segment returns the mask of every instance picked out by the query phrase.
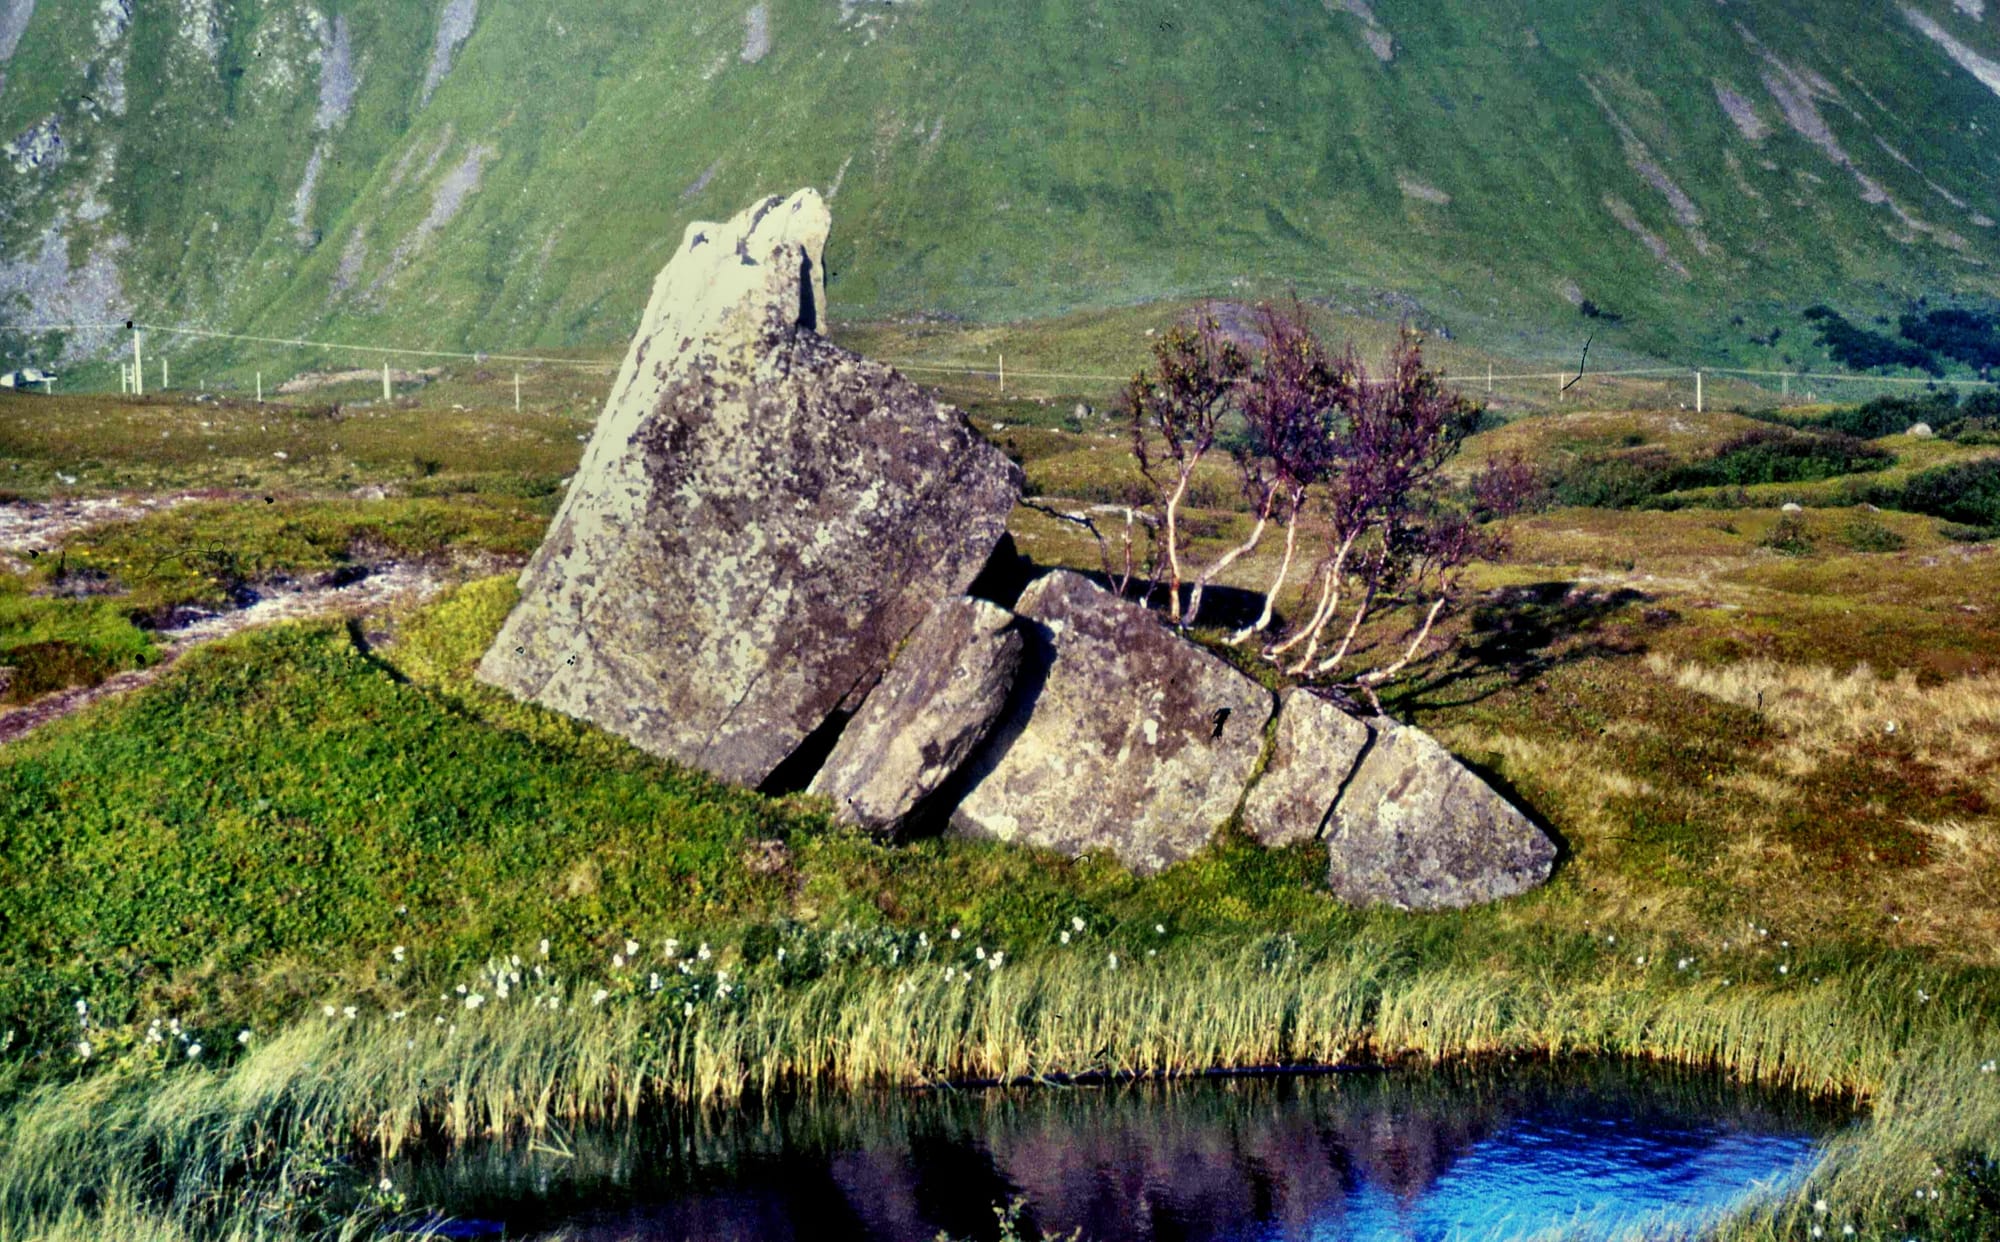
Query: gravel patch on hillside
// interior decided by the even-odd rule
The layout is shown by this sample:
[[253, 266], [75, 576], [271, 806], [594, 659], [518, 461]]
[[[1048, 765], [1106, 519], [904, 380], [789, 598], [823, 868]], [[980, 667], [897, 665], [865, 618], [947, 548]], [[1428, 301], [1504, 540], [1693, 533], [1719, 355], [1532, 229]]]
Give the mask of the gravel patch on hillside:
[[1758, 113], [1750, 100], [1719, 80], [1715, 80], [1713, 84], [1718, 102], [1745, 139], [1753, 143], [1761, 142], [1770, 133], [1770, 127]]
[[159, 632], [161, 660], [145, 669], [118, 674], [95, 686], [57, 692], [10, 711], [0, 712], [0, 745], [10, 742], [41, 726], [73, 714], [101, 700], [147, 686], [158, 680], [179, 658], [194, 648], [260, 626], [331, 615], [357, 616], [390, 608], [418, 605], [436, 596], [447, 583], [445, 575], [425, 565], [391, 563], [373, 568], [366, 576], [355, 581], [285, 582], [265, 586], [262, 596], [247, 607], [219, 613], [187, 611], [177, 626]]
[[320, 71], [318, 103], [314, 124], [320, 131], [328, 131], [340, 125], [350, 113], [360, 82], [354, 62], [349, 23], [345, 15], [338, 15], [324, 33]]
[[476, 16], [477, 0], [449, 0], [442, 14], [435, 38], [432, 56], [421, 92], [420, 105], [427, 104], [434, 91], [451, 69], [455, 54], [471, 33]]
[[2000, 96], [2000, 64], [1979, 54], [1958, 40], [1930, 17], [1904, 4], [1900, 10], [1910, 23], [1941, 47], [1950, 58], [1994, 93]]
[[113, 496], [54, 500], [47, 502], [16, 501], [0, 504], [0, 564], [15, 572], [26, 572], [31, 555], [51, 551], [82, 530], [110, 523], [135, 520], [194, 500], [214, 497], [215, 493], [188, 493], [141, 497]]
[[746, 63], [757, 63], [771, 50], [770, 12], [768, 3], [759, 2], [747, 12], [745, 20], [745, 41], [739, 57]]
[[1602, 200], [1604, 206], [1621, 225], [1638, 238], [1660, 263], [1684, 279], [1690, 277], [1690, 272], [1673, 254], [1665, 241], [1645, 227], [1629, 204], [1617, 196], [1607, 193]]
[[0, 0], [0, 65], [5, 65], [9, 61], [25, 31], [35, 7], [35, 0]]
[[[0, 255], [0, 307], [10, 310], [8, 317], [23, 325], [119, 322], [127, 316], [127, 304], [118, 267], [129, 246], [124, 236], [116, 234], [93, 241], [81, 266], [70, 265], [69, 216], [61, 210], [35, 240], [17, 252]], [[36, 361], [64, 363], [101, 353], [112, 341], [118, 329], [96, 328], [70, 332], [61, 358]], [[17, 301], [26, 305], [14, 310], [9, 304]]]

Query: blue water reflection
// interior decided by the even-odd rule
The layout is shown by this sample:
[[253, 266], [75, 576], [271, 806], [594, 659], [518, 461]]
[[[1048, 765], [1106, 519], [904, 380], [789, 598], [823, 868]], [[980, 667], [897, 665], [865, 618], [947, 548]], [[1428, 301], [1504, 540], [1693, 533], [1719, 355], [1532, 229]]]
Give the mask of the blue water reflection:
[[1801, 1178], [1845, 1116], [1824, 1103], [1736, 1086], [1714, 1076], [1621, 1063], [1574, 1062], [1446, 1071], [1112, 1086], [886, 1094], [774, 1103], [749, 1116], [659, 1118], [644, 1127], [574, 1138], [568, 1155], [493, 1146], [406, 1166], [397, 1178], [425, 1201], [507, 1224], [508, 1237], [561, 1228], [575, 1242], [860, 1242], [931, 1242], [941, 1230], [962, 1238], [994, 1238], [993, 1205], [1024, 1196], [1028, 1236], [1082, 1234], [1093, 1242], [1506, 1242], [1569, 1227], [1577, 1237], [1609, 1237], [1690, 1227]]

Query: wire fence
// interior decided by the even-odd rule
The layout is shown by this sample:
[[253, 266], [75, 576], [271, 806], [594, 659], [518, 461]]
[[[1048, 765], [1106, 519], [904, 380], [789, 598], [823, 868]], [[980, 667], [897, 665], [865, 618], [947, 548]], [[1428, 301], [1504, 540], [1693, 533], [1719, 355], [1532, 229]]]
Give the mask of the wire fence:
[[[1996, 381], [1683, 364], [1675, 366], [1541, 371], [1444, 371], [1444, 378], [1465, 390], [1513, 403], [1542, 406], [1598, 398], [1644, 405], [1678, 404], [1699, 410], [1712, 405], [1766, 405], [1855, 399], [1914, 387], [1997, 388]], [[383, 361], [385, 396], [392, 386], [388, 362], [393, 359], [559, 368], [594, 374], [613, 375], [622, 364], [608, 360], [503, 351], [449, 350], [231, 332], [135, 321], [0, 326], [0, 332], [37, 335], [83, 331], [128, 330], [135, 333], [205, 342], [368, 356]], [[1026, 398], [1083, 394], [1060, 385], [1091, 385], [1100, 390], [1128, 383], [1129, 374], [1007, 367], [1003, 350], [989, 363], [933, 359], [881, 358], [876, 360], [916, 376], [936, 376], [965, 385], [991, 382], [997, 395], [1013, 394]], [[144, 391], [143, 350], [135, 350], [135, 362], [122, 365], [127, 390]], [[261, 372], [256, 383], [260, 400], [263, 395]], [[515, 375], [517, 407], [520, 376]]]

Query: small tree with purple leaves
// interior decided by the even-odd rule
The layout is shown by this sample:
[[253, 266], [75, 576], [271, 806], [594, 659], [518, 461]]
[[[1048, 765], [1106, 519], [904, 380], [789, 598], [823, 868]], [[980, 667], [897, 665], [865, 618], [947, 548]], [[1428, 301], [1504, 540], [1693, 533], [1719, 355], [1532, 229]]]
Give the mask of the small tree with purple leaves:
[[[1155, 348], [1158, 374], [1141, 372], [1127, 392], [1135, 456], [1157, 495], [1173, 622], [1189, 628], [1198, 620], [1205, 590], [1221, 572], [1256, 550], [1274, 525], [1283, 531], [1284, 548], [1259, 617], [1228, 638], [1237, 646], [1259, 639], [1261, 654], [1291, 675], [1358, 689], [1379, 710], [1378, 690], [1422, 655], [1441, 617], [1458, 596], [1466, 567], [1503, 552], [1501, 535], [1482, 524], [1517, 511], [1535, 490], [1534, 472], [1516, 458], [1489, 463], [1464, 487], [1454, 486], [1444, 469], [1477, 425], [1481, 410], [1445, 386], [1439, 373], [1425, 366], [1419, 337], [1405, 329], [1393, 349], [1385, 375], [1372, 377], [1350, 347], [1336, 357], [1324, 349], [1296, 301], [1288, 310], [1260, 309], [1264, 348], [1251, 357], [1221, 338], [1212, 316], [1173, 331]], [[1254, 523], [1248, 536], [1195, 572], [1180, 513], [1195, 465], [1214, 448], [1226, 418], [1241, 418], [1244, 433], [1233, 453]], [[1351, 676], [1345, 673], [1371, 620], [1405, 609], [1413, 620], [1385, 661]], [[1300, 602], [1303, 618], [1283, 633], [1272, 633], [1279, 602], [1300, 563], [1310, 564]], [[1180, 587], [1191, 576], [1192, 588], [1183, 615]]]

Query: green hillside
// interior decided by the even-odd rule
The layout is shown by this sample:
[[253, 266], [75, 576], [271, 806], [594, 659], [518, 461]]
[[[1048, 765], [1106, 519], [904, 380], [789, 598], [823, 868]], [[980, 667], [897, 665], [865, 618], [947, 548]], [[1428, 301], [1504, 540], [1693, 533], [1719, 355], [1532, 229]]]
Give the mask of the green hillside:
[[[1642, 6], [1488, 0], [1274, 0], [1222, 6], [1104, 0], [676, 0], [425, 1], [1, 0], [0, 323], [139, 318], [232, 330], [481, 349], [609, 346], [628, 333], [653, 274], [691, 219], [727, 216], [757, 196], [813, 183], [833, 197], [837, 229], [827, 254], [836, 315], [852, 320], [925, 312], [992, 321], [1215, 292], [1301, 291], [1349, 312], [1418, 321], [1519, 356], [1564, 355], [1590, 330], [1606, 351], [1823, 366], [1800, 311], [1827, 302], [1863, 322], [1919, 296], [1986, 303], [2000, 293], [2000, 13], [1975, 0], [1914, 0], [1904, 5], [1677, 0]], [[115, 340], [83, 332], [62, 342], [72, 361]], [[0, 335], [10, 362], [26, 341]]]

